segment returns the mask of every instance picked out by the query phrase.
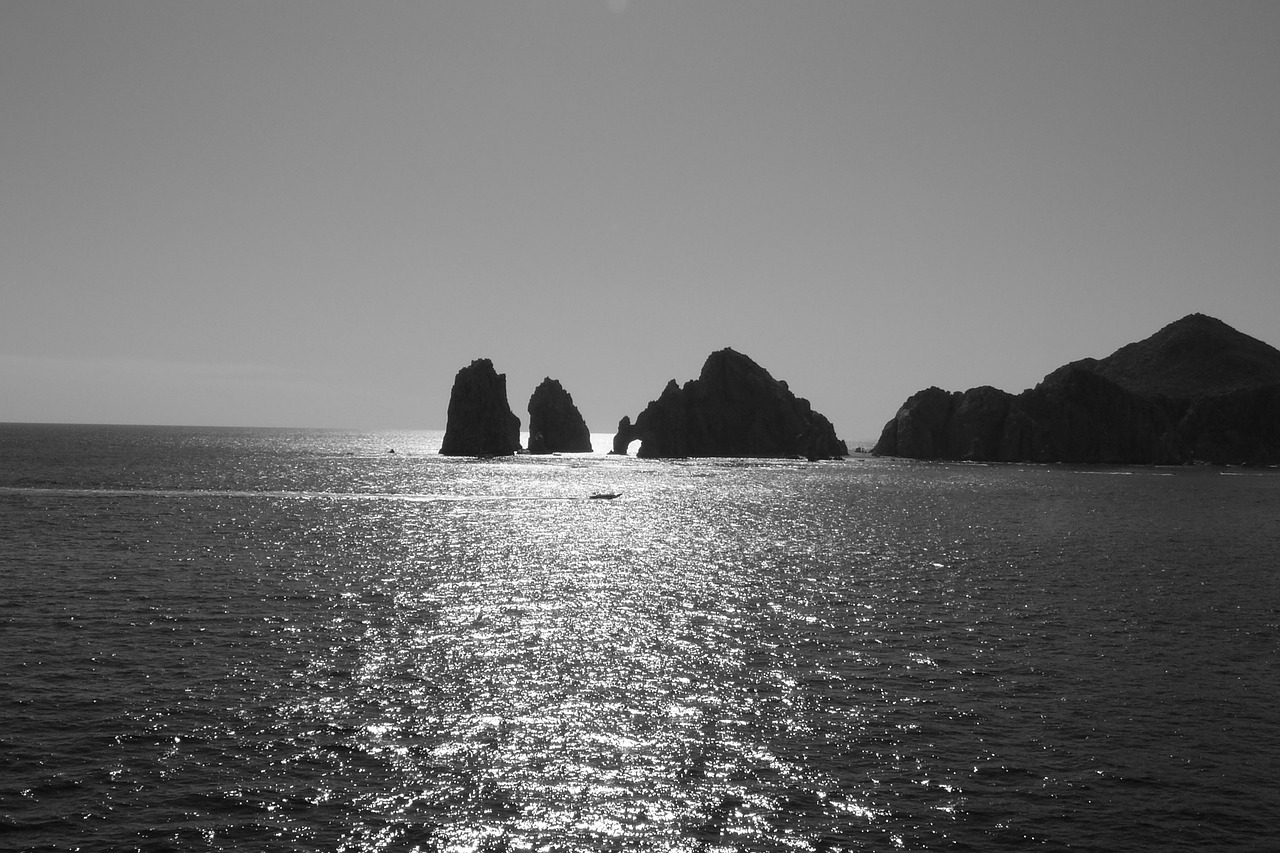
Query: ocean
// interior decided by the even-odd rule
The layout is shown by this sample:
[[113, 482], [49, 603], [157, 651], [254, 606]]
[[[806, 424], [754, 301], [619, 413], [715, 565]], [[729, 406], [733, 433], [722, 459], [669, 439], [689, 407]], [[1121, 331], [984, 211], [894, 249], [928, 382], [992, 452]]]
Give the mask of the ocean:
[[1248, 469], [935, 464], [863, 457], [819, 463], [761, 460], [643, 460], [595, 454], [477, 460], [439, 456], [441, 433], [11, 425], [0, 426], [0, 849], [19, 851], [418, 851], [1275, 850], [1280, 842], [1280, 471]]

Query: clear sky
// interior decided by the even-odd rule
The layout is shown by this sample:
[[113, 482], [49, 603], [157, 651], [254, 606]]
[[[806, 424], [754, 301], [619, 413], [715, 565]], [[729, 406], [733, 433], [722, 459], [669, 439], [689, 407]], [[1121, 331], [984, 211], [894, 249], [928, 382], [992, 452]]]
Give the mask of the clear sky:
[[469, 0], [454, 2], [2, 0], [0, 29], [0, 421], [443, 428], [453, 374], [476, 357], [492, 357], [526, 426], [528, 397], [544, 375], [563, 382], [595, 431], [606, 432], [658, 395], [667, 380], [694, 378], [707, 354], [726, 345], [748, 354], [832, 419], [846, 440], [873, 439], [907, 396], [931, 384], [957, 391], [984, 383], [1019, 392], [1070, 359], [1105, 355], [1192, 311], [1207, 313], [1276, 346], [1280, 335], [1280, 2], [1215, 0], [857, 2], [853, 0]]

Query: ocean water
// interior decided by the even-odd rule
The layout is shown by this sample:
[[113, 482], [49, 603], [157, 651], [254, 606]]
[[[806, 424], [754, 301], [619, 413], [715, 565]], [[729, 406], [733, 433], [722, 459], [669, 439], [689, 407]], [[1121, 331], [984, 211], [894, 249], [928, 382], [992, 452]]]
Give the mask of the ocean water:
[[651, 461], [592, 454], [479, 461], [439, 457], [440, 433], [0, 425], [0, 850], [691, 851], [993, 850], [1272, 850], [1280, 847], [1280, 472], [1261, 470], [949, 465], [864, 458], [829, 463], [723, 460]]

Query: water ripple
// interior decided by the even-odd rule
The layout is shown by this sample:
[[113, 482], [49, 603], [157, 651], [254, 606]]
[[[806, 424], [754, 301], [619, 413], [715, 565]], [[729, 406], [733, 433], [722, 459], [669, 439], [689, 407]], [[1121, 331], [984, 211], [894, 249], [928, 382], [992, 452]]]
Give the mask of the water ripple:
[[[565, 850], [1114, 849], [1196, 850], [1223, 841], [1257, 846], [1269, 837], [1274, 778], [1280, 591], [1266, 555], [1276, 553], [1275, 477], [1081, 476], [1067, 469], [854, 463], [835, 465], [570, 459], [483, 464], [300, 454], [286, 447], [239, 459], [235, 471], [273, 470], [263, 491], [154, 465], [146, 484], [61, 482], [0, 488], [7, 591], [0, 604], [8, 655], [0, 665], [0, 828], [23, 849]], [[331, 459], [326, 475], [288, 469], [300, 460]], [[616, 502], [586, 500], [593, 491], [623, 491]]]

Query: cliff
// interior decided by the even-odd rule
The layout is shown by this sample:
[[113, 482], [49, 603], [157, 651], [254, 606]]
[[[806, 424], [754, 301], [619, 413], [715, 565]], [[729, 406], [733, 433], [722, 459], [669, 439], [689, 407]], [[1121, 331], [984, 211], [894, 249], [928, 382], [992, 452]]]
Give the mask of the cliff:
[[528, 451], [534, 454], [565, 452], [589, 452], [593, 449], [589, 430], [582, 415], [574, 404], [571, 396], [558, 381], [548, 377], [544, 379], [534, 391], [528, 403], [530, 437]]
[[505, 374], [497, 374], [490, 359], [478, 359], [457, 372], [451, 392], [447, 415], [447, 426], [440, 453], [446, 455], [474, 456], [511, 455], [520, 450], [519, 436], [520, 420], [511, 410], [508, 402]]
[[1280, 464], [1280, 351], [1208, 316], [1193, 314], [1169, 325], [1147, 339], [1122, 347], [1106, 359], [1084, 359], [1054, 370], [1037, 386], [1016, 396], [987, 386], [951, 393], [933, 387], [910, 397], [884, 429], [874, 453], [924, 459], [991, 461], [1137, 463], [1172, 464], [1194, 462]]
[[647, 458], [693, 457], [804, 457], [812, 460], [847, 456], [847, 446], [836, 437], [831, 421], [813, 410], [807, 400], [795, 396], [784, 382], [778, 381], [748, 357], [728, 348], [710, 354], [698, 378], [680, 386], [672, 379], [657, 400], [650, 402], [632, 424], [629, 418], [621, 419], [612, 452], [624, 455], [629, 442], [640, 439], [639, 456]]

